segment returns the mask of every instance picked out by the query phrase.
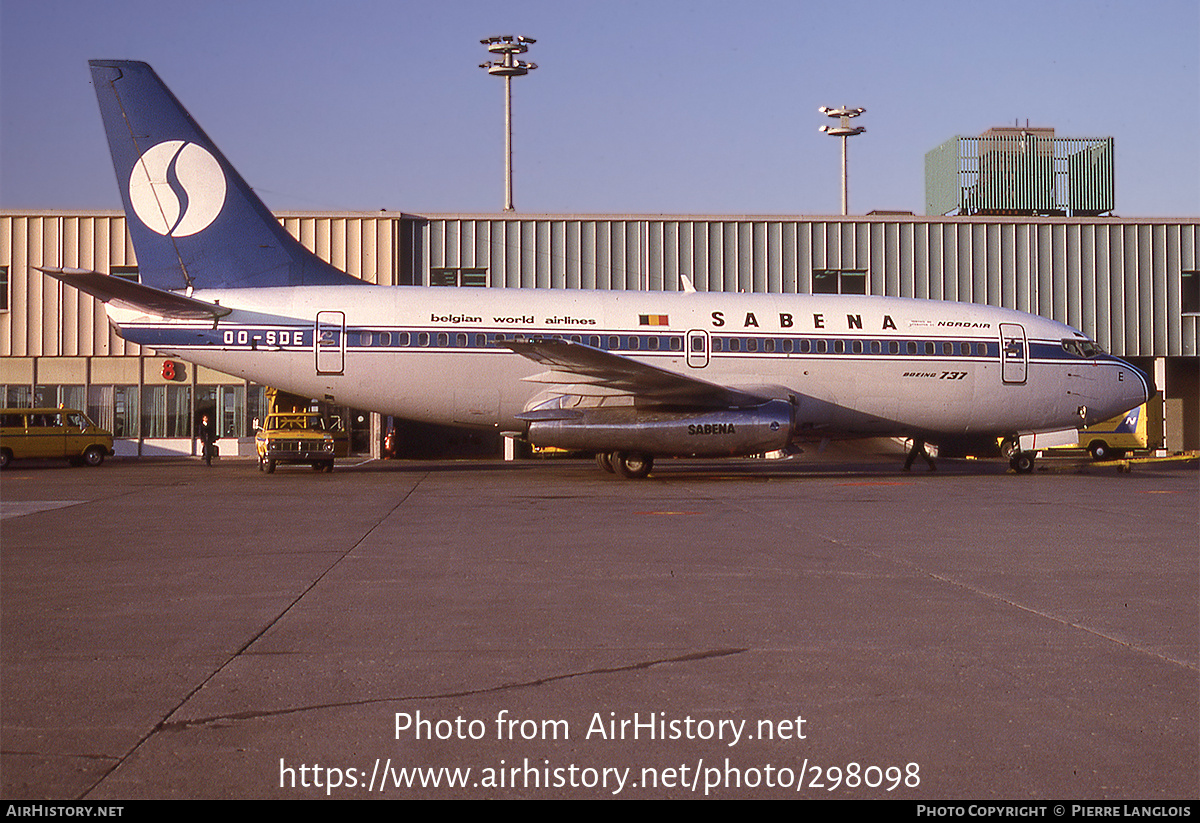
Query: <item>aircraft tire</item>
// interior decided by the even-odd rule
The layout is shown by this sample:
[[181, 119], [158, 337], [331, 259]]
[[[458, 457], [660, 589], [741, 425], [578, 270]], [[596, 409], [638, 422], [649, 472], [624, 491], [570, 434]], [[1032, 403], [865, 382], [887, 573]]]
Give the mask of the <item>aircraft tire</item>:
[[1018, 451], [1019, 445], [1016, 439], [1012, 437], [1005, 437], [1000, 446], [1000, 451], [1003, 456], [1010, 459], [1010, 462]]
[[602, 452], [596, 453], [596, 461], [601, 469], [610, 474], [615, 473], [615, 469], [613, 463], [613, 457], [612, 453]]
[[1034, 453], [1025, 451], [1018, 451], [1010, 458], [1010, 466], [1017, 474], [1025, 474], [1033, 471], [1035, 461], [1035, 457]]
[[641, 479], [647, 477], [653, 467], [653, 456], [646, 454], [627, 452], [615, 452], [612, 456], [612, 462], [616, 473], [625, 479]]

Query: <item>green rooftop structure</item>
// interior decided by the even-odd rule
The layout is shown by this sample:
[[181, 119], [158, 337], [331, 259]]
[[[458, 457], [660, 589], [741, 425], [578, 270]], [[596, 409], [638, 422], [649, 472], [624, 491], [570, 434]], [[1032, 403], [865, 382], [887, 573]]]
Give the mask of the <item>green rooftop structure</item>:
[[1093, 217], [1111, 213], [1114, 208], [1114, 164], [1113, 138], [1056, 138], [1052, 127], [1007, 127], [990, 129], [979, 137], [956, 136], [926, 154], [926, 214], [932, 216], [1050, 216]]

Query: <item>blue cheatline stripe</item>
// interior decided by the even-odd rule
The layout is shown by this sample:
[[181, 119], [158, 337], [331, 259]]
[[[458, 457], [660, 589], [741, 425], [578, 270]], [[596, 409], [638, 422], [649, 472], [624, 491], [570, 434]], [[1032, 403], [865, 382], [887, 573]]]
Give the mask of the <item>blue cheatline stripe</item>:
[[[969, 362], [997, 360], [1000, 352], [998, 342], [976, 338], [886, 338], [804, 335], [710, 335], [710, 355], [721, 359], [842, 358], [885, 361], [894, 359]], [[347, 351], [383, 353], [410, 350], [491, 350], [506, 353], [503, 342], [535, 338], [559, 338], [622, 354], [684, 356], [686, 339], [681, 333], [631, 334], [626, 330], [591, 330], [579, 333], [535, 329], [519, 332], [470, 329], [437, 331], [419, 327], [359, 328], [327, 330], [332, 345], [344, 345]], [[217, 348], [248, 351], [258, 349], [300, 351], [312, 349], [313, 327], [308, 325], [219, 328], [173, 325], [126, 326], [127, 339], [146, 346], [187, 350]], [[1058, 341], [1028, 341], [1027, 350], [1029, 363], [1081, 363], [1097, 361], [1068, 353]], [[1100, 359], [1125, 364], [1109, 355], [1099, 355]]]

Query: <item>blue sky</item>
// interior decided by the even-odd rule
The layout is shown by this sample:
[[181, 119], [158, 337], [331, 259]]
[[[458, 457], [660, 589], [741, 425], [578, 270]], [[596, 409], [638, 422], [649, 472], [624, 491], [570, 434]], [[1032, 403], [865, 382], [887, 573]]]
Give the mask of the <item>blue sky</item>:
[[1123, 216], [1200, 216], [1200, 4], [1193, 0], [1015, 0], [1008, 2], [828, 0], [688, 0], [446, 0], [442, 2], [267, 0], [0, 0], [0, 206], [8, 208], [107, 208], [120, 206], [86, 63], [89, 58], [125, 58], [149, 61], [272, 209], [494, 212], [503, 206], [503, 82], [477, 67], [489, 57], [479, 38], [518, 33], [538, 39], [526, 57], [540, 68], [514, 83], [515, 204], [519, 212], [540, 213], [830, 214], [840, 212], [840, 142], [821, 133], [820, 105], [864, 106], [866, 133], [850, 142], [851, 211], [924, 209], [924, 153], [947, 139], [1017, 122], [1056, 127], [1060, 137], [1115, 136], [1117, 213]]

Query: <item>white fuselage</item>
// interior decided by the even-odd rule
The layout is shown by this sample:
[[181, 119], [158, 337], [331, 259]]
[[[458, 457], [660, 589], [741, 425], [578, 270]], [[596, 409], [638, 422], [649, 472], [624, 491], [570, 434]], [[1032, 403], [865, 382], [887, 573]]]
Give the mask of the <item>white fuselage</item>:
[[1062, 345], [1062, 340], [1087, 340], [1069, 326], [1024, 313], [981, 305], [870, 296], [776, 295], [352, 286], [323, 286], [199, 291], [193, 296], [234, 310], [217, 321], [171, 321], [110, 307], [110, 315], [128, 340], [228, 373], [304, 395], [417, 420], [524, 431], [516, 416], [554, 394], [587, 394], [586, 381], [547, 380], [545, 367], [503, 346], [505, 340], [558, 336], [721, 386], [752, 389], [796, 403], [798, 429], [829, 436], [888, 435], [985, 436], [1070, 429], [1110, 417], [1145, 402], [1148, 387], [1138, 370], [1109, 355], [1082, 357]]

